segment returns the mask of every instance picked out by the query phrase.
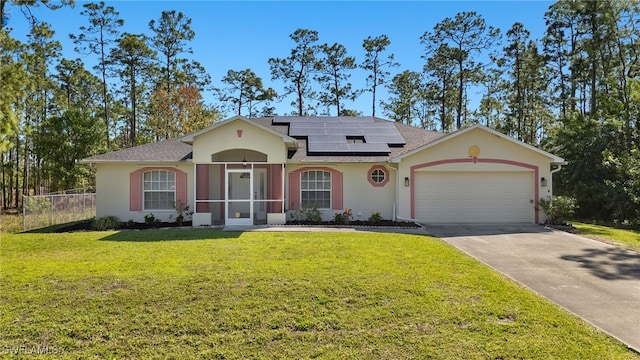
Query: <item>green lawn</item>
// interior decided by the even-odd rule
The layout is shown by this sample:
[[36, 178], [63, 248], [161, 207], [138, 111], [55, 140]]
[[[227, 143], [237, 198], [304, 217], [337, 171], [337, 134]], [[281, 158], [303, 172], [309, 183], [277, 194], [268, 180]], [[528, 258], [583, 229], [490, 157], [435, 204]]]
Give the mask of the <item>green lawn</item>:
[[12, 233], [24, 230], [23, 229], [23, 218], [21, 214], [0, 214], [0, 237], [2, 233]]
[[414, 235], [354, 233], [224, 233], [217, 230], [201, 229], [57, 234], [3, 234], [1, 239], [0, 348], [2, 352], [45, 350], [60, 358], [195, 358], [218, 359], [251, 358], [360, 358], [511, 359], [636, 359], [640, 357], [615, 340], [436, 239]]
[[640, 231], [631, 229], [623, 229], [607, 226], [575, 222], [571, 222], [578, 231], [577, 234], [616, 245], [628, 249], [636, 251], [640, 251]]

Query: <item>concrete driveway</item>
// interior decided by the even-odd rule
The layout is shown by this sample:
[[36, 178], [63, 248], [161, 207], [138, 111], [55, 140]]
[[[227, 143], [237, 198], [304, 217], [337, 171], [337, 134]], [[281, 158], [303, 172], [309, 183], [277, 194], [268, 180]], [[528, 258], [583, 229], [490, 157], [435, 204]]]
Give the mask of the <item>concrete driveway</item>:
[[468, 225], [425, 225], [427, 232], [443, 240], [543, 296], [623, 342], [636, 351], [640, 353], [640, 254], [620, 249], [600, 242], [537, 225]]

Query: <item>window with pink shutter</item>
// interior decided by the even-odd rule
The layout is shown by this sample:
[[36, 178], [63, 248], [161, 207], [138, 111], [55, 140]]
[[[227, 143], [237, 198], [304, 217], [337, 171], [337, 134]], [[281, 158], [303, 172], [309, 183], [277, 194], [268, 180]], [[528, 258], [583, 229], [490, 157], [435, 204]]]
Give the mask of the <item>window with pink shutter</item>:
[[307, 168], [297, 169], [289, 174], [289, 209], [293, 210], [299, 209], [301, 205], [306, 206], [312, 206], [315, 204], [319, 208], [341, 210], [343, 206], [343, 174], [337, 170], [326, 167], [305, 167]]
[[130, 174], [130, 211], [151, 210], [174, 210], [177, 203], [188, 205], [187, 192], [187, 174], [177, 169], [168, 167], [146, 167], [135, 171]]
[[143, 210], [167, 210], [174, 209], [176, 201], [176, 175], [174, 172], [165, 170], [151, 170], [143, 173]]

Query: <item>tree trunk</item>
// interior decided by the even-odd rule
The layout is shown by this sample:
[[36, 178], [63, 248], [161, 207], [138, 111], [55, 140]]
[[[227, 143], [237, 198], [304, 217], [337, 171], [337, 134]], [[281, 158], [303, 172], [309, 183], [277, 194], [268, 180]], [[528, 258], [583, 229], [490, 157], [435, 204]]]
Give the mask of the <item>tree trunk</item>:
[[459, 62], [459, 80], [458, 99], [457, 108], [456, 121], [456, 125], [457, 129], [460, 129], [461, 127], [462, 103], [463, 105], [463, 89], [464, 81], [463, 76], [464, 78], [463, 71], [463, 63], [461, 59]]
[[3, 209], [7, 209], [7, 198], [6, 185], [5, 168], [4, 157], [5, 155], [3, 151], [1, 154], [0, 152], [0, 164], [2, 175], [2, 205]]
[[373, 97], [372, 104], [372, 117], [375, 117], [376, 103], [376, 97], [377, 79], [376, 70], [374, 67], [374, 74], [372, 90], [372, 99]]
[[339, 93], [339, 83], [337, 74], [334, 74], [334, 83], [335, 93], [335, 97], [337, 112], [337, 116], [341, 116], [340, 98]]
[[15, 156], [16, 154], [15, 161], [15, 191], [14, 193], [15, 197], [15, 201], [14, 203], [16, 208], [20, 207], [19, 206], [19, 173], [18, 169], [20, 168], [19, 165], [19, 139], [17, 135], [16, 138], [16, 149]]
[[[598, 66], [596, 54], [590, 54], [591, 63], [590, 72], [590, 96], [591, 94], [589, 110], [591, 116], [595, 116], [597, 108], [597, 66]], [[590, 19], [591, 27], [591, 32], [592, 41], [595, 41], [595, 36], [597, 32], [598, 26], [597, 21], [595, 15], [592, 15]], [[593, 50], [594, 52], [597, 50]]]
[[[572, 66], [568, 66], [571, 72], [570, 79], [571, 88], [570, 89], [570, 111], [573, 112], [577, 109], [577, 103], [576, 94], [578, 86], [577, 85], [577, 79], [579, 70]], [[577, 45], [576, 44], [577, 40], [576, 39], [577, 36], [574, 31], [573, 26], [570, 27], [571, 35], [571, 53], [567, 55], [570, 60], [576, 53], [576, 49]]]
[[131, 71], [130, 75], [131, 87], [131, 103], [132, 111], [130, 129], [130, 141], [131, 147], [134, 147], [136, 143], [136, 128], [137, 124], [136, 113], [136, 87], [135, 74], [133, 65], [130, 70]]
[[29, 149], [28, 143], [28, 139], [25, 135], [24, 149], [23, 164], [23, 175], [22, 192], [23, 196], [28, 193], [29, 187], [28, 189], [29, 179], [29, 164], [28, 147]]
[[107, 88], [106, 77], [106, 72], [103, 68], [102, 74], [102, 78], [103, 84], [102, 88], [103, 102], [104, 119], [106, 128], [106, 140], [107, 148], [110, 148], [110, 130], [109, 125], [110, 127], [108, 108]]
[[9, 178], [8, 190], [7, 199], [7, 208], [11, 208], [12, 207], [13, 195], [13, 190], [14, 186], [13, 181], [14, 181], [13, 174], [13, 163], [14, 165], [13, 158], [13, 149], [10, 149], [9, 152], [8, 162], [9, 168], [8, 178]]
[[301, 82], [302, 82], [301, 78], [302, 68], [299, 75], [296, 79], [297, 92], [298, 102], [298, 116], [303, 116], [303, 92], [301, 88]]
[[446, 116], [446, 99], [447, 85], [446, 87], [447, 82], [446, 75], [443, 79], [441, 98], [440, 111], [440, 119], [441, 123], [442, 131], [445, 132], [447, 131]]

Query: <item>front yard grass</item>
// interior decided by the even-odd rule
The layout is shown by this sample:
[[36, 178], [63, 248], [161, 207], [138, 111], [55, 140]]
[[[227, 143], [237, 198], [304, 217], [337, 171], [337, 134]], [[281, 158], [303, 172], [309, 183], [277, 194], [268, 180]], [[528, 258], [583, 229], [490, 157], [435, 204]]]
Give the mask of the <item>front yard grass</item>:
[[5, 233], [12, 233], [24, 230], [23, 229], [23, 219], [21, 214], [10, 214], [0, 213], [0, 234]]
[[632, 229], [623, 229], [607, 226], [592, 224], [571, 221], [571, 224], [578, 230], [577, 234], [597, 240], [609, 243], [623, 248], [640, 252], [640, 231]]
[[413, 235], [364, 233], [229, 233], [207, 229], [2, 235], [0, 246], [0, 351], [5, 354], [44, 350], [58, 358], [192, 358], [220, 359], [253, 358], [360, 358], [513, 359], [636, 359], [640, 357], [617, 341], [437, 239]]

